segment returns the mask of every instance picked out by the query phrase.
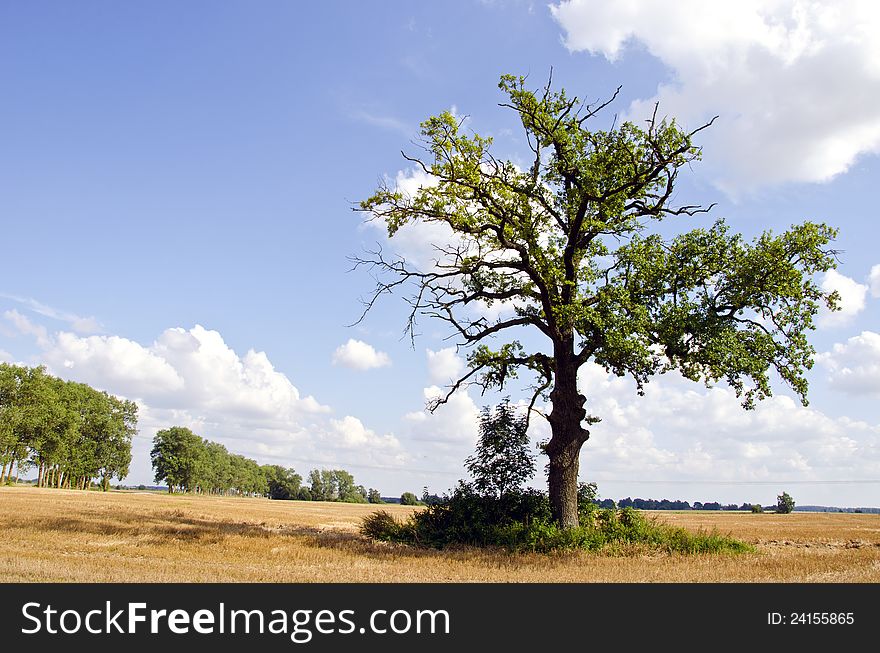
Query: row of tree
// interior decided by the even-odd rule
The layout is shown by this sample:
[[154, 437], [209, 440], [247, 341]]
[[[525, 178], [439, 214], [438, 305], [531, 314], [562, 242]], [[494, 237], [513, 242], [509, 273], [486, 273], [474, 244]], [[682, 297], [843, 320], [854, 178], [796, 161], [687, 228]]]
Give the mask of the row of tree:
[[165, 482], [170, 493], [176, 491], [223, 495], [266, 496], [272, 499], [291, 500], [337, 501], [359, 503], [382, 503], [379, 491], [356, 484], [352, 474], [344, 470], [315, 469], [309, 473], [307, 483], [294, 469], [276, 465], [261, 465], [254, 460], [238, 454], [231, 453], [221, 444], [204, 439], [185, 427], [174, 426], [157, 432], [154, 438], [151, 456], [156, 482]]
[[137, 432], [137, 404], [108, 394], [81, 383], [63, 380], [47, 374], [44, 367], [29, 367], [0, 363], [0, 483], [4, 483], [32, 468], [37, 469], [37, 486], [44, 487], [86, 489], [97, 479], [106, 491], [112, 478], [123, 479], [129, 472], [132, 436]]
[[[696, 501], [692, 504], [687, 501], [662, 499], [662, 500], [634, 498], [627, 497], [618, 501], [616, 505], [621, 508], [628, 507], [644, 510], [713, 510], [736, 511], [751, 511], [754, 504], [744, 502], [743, 504], [722, 504], [718, 502], [702, 502]], [[614, 502], [610, 499], [605, 499], [599, 502], [604, 507], [610, 507]]]

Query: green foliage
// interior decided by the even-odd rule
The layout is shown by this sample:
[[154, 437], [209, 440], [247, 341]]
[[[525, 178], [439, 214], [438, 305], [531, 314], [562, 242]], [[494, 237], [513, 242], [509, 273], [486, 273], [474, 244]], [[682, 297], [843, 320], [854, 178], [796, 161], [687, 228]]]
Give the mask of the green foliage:
[[93, 479], [98, 478], [102, 489], [109, 490], [111, 478], [121, 479], [127, 475], [131, 459], [131, 439], [137, 431], [137, 405], [92, 388], [87, 385], [59, 379], [46, 374], [43, 367], [31, 368], [0, 363], [0, 482], [9, 481], [14, 465], [20, 471], [33, 467], [37, 469], [37, 485], [86, 489], [91, 487]]
[[400, 503], [403, 505], [412, 505], [410, 506], [420, 505], [418, 498], [414, 493], [410, 492], [404, 492], [400, 498]]
[[[836, 266], [835, 252], [829, 245], [838, 232], [823, 223], [805, 222], [779, 234], [768, 231], [748, 243], [721, 220], [699, 226], [691, 219], [709, 210], [695, 205], [673, 206], [678, 172], [702, 156], [694, 137], [705, 125], [689, 132], [656, 113], [644, 123], [617, 122], [609, 129], [592, 128], [591, 118], [608, 104], [590, 105], [562, 90], [528, 88], [526, 77], [503, 75], [498, 86], [506, 97], [500, 105], [514, 111], [523, 129], [525, 164], [496, 158], [491, 139], [474, 133], [449, 111], [425, 120], [421, 126], [423, 155], [404, 157], [432, 179], [410, 194], [385, 182], [358, 208], [385, 223], [390, 238], [409, 223], [438, 224], [451, 230], [461, 244], [438, 248], [438, 261], [428, 270], [414, 268], [404, 259], [386, 257], [380, 251], [354, 261], [379, 274], [367, 311], [379, 297], [397, 289], [409, 292], [407, 330], [413, 337], [418, 317], [444, 320], [461, 345], [469, 347], [468, 369], [435, 406], [463, 387], [500, 388], [523, 372], [534, 378], [530, 407], [540, 399], [551, 402], [551, 438], [544, 450], [550, 459], [555, 517], [573, 525], [577, 511], [572, 504], [579, 450], [590, 434], [584, 427], [600, 420], [580, 409], [586, 401], [577, 388], [577, 369], [591, 360], [615, 375], [633, 377], [639, 394], [654, 376], [677, 369], [685, 378], [708, 385], [723, 381], [733, 388], [747, 410], [771, 394], [771, 374], [777, 376], [807, 404], [806, 371], [812, 367], [815, 351], [806, 338], [821, 307], [837, 309], [838, 293], [824, 291], [815, 279]], [[492, 320], [471, 310], [478, 301], [489, 305], [501, 301], [511, 302], [516, 310]], [[529, 351], [515, 335], [525, 330], [548, 339]], [[688, 230], [675, 236], [674, 226], [657, 223], [685, 218]]]
[[759, 504], [752, 504], [750, 510], [751, 508], [751, 512], [756, 514], [763, 513], [763, 507]]
[[795, 505], [793, 498], [785, 492], [777, 497], [777, 505], [776, 512], [778, 513], [787, 514], [793, 512]]
[[231, 453], [222, 445], [202, 438], [187, 428], [174, 426], [167, 429], [159, 430], [154, 438], [151, 456], [156, 482], [166, 482], [170, 493], [177, 489], [187, 492], [256, 496], [267, 495], [270, 490], [270, 480], [298, 484], [298, 476], [293, 471], [282, 468], [281, 477], [276, 476], [276, 470], [262, 467], [255, 461], [240, 455]]
[[479, 493], [500, 497], [506, 493], [518, 489], [535, 474], [535, 458], [529, 451], [528, 425], [525, 415], [519, 416], [509, 402], [509, 398], [505, 398], [492, 412], [487, 406], [482, 409], [479, 428], [479, 436], [475, 453], [465, 460], [465, 466], [473, 478], [475, 487]]
[[597, 486], [596, 482], [586, 483], [578, 483], [577, 498], [577, 503], [579, 515], [591, 515], [597, 508], [598, 499]]
[[284, 500], [295, 499], [301, 487], [302, 477], [291, 468], [285, 468], [279, 465], [264, 465], [262, 468], [267, 480], [268, 488], [268, 495], [270, 499]]
[[312, 470], [309, 475], [309, 485], [304, 487], [302, 477], [294, 469], [276, 465], [259, 465], [256, 461], [241, 455], [228, 452], [223, 445], [202, 438], [187, 428], [175, 426], [158, 431], [154, 438], [151, 456], [157, 482], [166, 481], [170, 493], [177, 489], [187, 492], [264, 496], [279, 500], [336, 501], [367, 503], [369, 491], [361, 485], [356, 485], [352, 474], [344, 470]]
[[355, 485], [352, 474], [344, 470], [317, 469], [311, 471], [309, 477], [309, 489], [313, 501], [338, 501], [356, 503], [366, 503], [368, 499], [368, 492], [363, 486]]
[[[499, 497], [478, 494], [472, 485], [460, 482], [452, 494], [439, 503], [425, 508], [401, 522], [385, 511], [373, 513], [363, 520], [359, 531], [369, 538], [441, 549], [460, 546], [489, 547], [502, 547], [511, 551], [549, 552], [559, 550], [576, 549], [595, 552], [622, 553], [650, 550], [687, 554], [710, 553], [738, 553], [752, 551], [754, 547], [716, 532], [692, 532], [658, 523], [632, 508], [600, 509], [592, 503], [584, 506], [579, 527], [565, 529], [552, 520], [550, 503], [546, 495], [535, 490], [511, 491]], [[582, 484], [585, 498], [591, 491], [595, 494], [595, 484]]]
[[381, 504], [385, 503], [381, 496], [380, 492], [377, 489], [371, 488], [368, 490], [367, 497], [368, 503], [375, 504]]
[[170, 493], [176, 488], [186, 491], [194, 490], [200, 470], [199, 466], [207, 455], [202, 439], [187, 428], [174, 426], [167, 429], [159, 430], [154, 437], [151, 453], [151, 459], [155, 474], [155, 482], [166, 482]]

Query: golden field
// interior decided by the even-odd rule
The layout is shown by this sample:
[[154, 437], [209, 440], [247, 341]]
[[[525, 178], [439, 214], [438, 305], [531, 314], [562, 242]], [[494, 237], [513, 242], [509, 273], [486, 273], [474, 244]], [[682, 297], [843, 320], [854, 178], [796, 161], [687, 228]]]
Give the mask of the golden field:
[[[170, 495], [142, 492], [88, 492], [20, 487], [0, 487], [0, 578], [6, 582], [809, 582], [880, 582], [880, 515], [831, 513], [757, 514], [723, 512], [653, 513], [661, 520], [691, 529], [715, 529], [756, 545], [757, 554], [696, 556], [660, 554], [628, 556], [598, 555], [578, 552], [547, 555], [462, 550], [442, 552], [368, 541], [356, 532], [360, 520], [378, 507], [367, 505]], [[414, 508], [391, 505], [382, 507], [402, 518]]]

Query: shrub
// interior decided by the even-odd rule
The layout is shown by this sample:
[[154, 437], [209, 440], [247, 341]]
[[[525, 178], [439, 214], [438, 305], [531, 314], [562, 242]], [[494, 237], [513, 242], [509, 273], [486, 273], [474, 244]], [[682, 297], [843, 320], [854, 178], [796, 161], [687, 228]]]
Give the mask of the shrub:
[[763, 513], [763, 507], [759, 504], [753, 504], [750, 509], [752, 513]]
[[399, 522], [389, 513], [384, 510], [380, 510], [364, 518], [361, 524], [360, 529], [361, 533], [372, 539], [396, 542], [408, 542], [412, 541], [411, 527], [407, 524]]
[[633, 508], [599, 508], [595, 503], [595, 484], [583, 484], [581, 524], [578, 528], [563, 529], [552, 520], [549, 500], [545, 494], [536, 490], [523, 490], [508, 492], [500, 497], [480, 495], [470, 483], [460, 482], [452, 494], [444, 497], [442, 501], [412, 515], [402, 524], [384, 510], [374, 513], [362, 521], [360, 532], [370, 538], [442, 549], [455, 546], [502, 547], [510, 551], [546, 552], [571, 549], [617, 553], [647, 548], [654, 550], [683, 553], [714, 553], [751, 551], [749, 545], [717, 533], [692, 532], [658, 523]]

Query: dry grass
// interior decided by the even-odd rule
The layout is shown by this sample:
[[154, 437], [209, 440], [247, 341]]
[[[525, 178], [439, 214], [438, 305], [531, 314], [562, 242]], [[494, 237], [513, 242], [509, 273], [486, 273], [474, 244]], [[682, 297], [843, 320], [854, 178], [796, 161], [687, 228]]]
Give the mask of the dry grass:
[[[836, 514], [655, 513], [662, 520], [691, 529], [716, 529], [757, 545], [756, 554], [708, 556], [656, 555], [625, 557], [572, 553], [546, 556], [470, 550], [439, 552], [368, 541], [356, 533], [359, 521], [376, 507], [363, 505], [173, 496], [147, 493], [85, 492], [2, 486], [0, 494], [0, 579], [10, 582], [880, 582], [880, 515]], [[413, 509], [401, 506], [382, 506], [402, 518]]]

